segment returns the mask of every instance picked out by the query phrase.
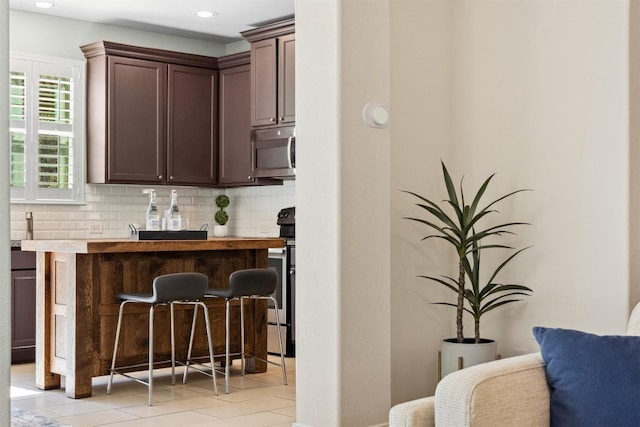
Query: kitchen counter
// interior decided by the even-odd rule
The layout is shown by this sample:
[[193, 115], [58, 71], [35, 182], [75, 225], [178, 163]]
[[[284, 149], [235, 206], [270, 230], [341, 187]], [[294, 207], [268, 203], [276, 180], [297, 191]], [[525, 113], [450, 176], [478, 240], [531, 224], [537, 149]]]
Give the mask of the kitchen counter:
[[278, 248], [286, 246], [282, 238], [257, 238], [227, 237], [225, 238], [210, 238], [206, 240], [146, 240], [116, 239], [74, 240], [25, 240], [21, 242], [23, 250], [32, 251], [51, 251], [69, 253], [80, 253], [84, 254], [95, 253], [155, 252], [191, 251], [198, 250], [230, 250]]
[[[268, 248], [284, 247], [285, 241], [279, 238], [211, 238], [207, 240], [143, 241], [123, 239], [77, 240], [22, 240], [22, 250], [36, 251], [36, 386], [42, 389], [60, 388], [60, 376], [65, 376], [65, 392], [70, 398], [90, 397], [92, 378], [108, 374], [112, 355], [119, 304], [117, 294], [124, 292], [151, 292], [153, 278], [162, 274], [189, 271], [202, 272], [210, 278], [210, 288], [226, 288], [230, 273], [240, 269], [268, 266]], [[148, 306], [133, 305], [125, 313], [122, 328], [123, 343], [118, 353], [119, 364], [131, 365], [145, 362], [147, 356]], [[266, 335], [267, 305], [265, 300], [245, 301], [245, 346], [247, 352], [266, 359]], [[224, 354], [224, 299], [207, 298], [205, 302], [209, 307], [215, 354]], [[156, 310], [156, 335], [154, 341], [156, 360], [169, 360], [170, 342], [168, 330], [168, 310], [162, 306]], [[192, 310], [186, 307], [176, 307], [176, 360], [185, 360]], [[241, 337], [239, 311], [232, 309], [231, 353], [239, 353]], [[200, 327], [195, 333], [194, 356], [203, 356], [208, 353], [204, 325], [200, 322]], [[254, 372], [264, 372], [267, 364], [256, 359], [247, 366], [254, 366]]]

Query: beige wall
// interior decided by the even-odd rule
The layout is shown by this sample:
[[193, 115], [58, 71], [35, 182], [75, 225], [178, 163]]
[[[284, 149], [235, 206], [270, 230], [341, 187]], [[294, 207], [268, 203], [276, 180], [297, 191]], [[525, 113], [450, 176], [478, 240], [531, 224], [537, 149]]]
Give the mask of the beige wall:
[[453, 10], [456, 29], [454, 38], [453, 143], [459, 172], [467, 173], [470, 182], [476, 182], [489, 172], [499, 172], [496, 182], [502, 193], [511, 188], [526, 187], [534, 189], [532, 193], [519, 196], [503, 207], [504, 212], [533, 223], [513, 239], [518, 245], [533, 244], [532, 249], [510, 269], [508, 278], [526, 281], [536, 292], [526, 303], [488, 316], [485, 332], [500, 339], [500, 352], [509, 356], [514, 347], [537, 349], [530, 332], [533, 325], [579, 328], [597, 333], [623, 333], [628, 312], [629, 268], [628, 231], [629, 146], [628, 133], [628, 1], [593, 1], [577, 2], [497, 1], [492, 2], [460, 1]]
[[[523, 283], [536, 290], [530, 299], [483, 317], [483, 335], [498, 340], [500, 353], [506, 357], [517, 351], [538, 351], [530, 329], [535, 325], [566, 327], [601, 333], [623, 333], [628, 311], [629, 278], [628, 217], [629, 168], [628, 115], [628, 1], [537, 2], [485, 1], [425, 2], [417, 1], [392, 2], [392, 111], [394, 115], [392, 163], [392, 241], [392, 353], [392, 400], [396, 402], [434, 392], [436, 341], [453, 333], [453, 313], [446, 308], [427, 305], [441, 295], [414, 276], [426, 273], [450, 273], [436, 245], [418, 242], [424, 229], [404, 223], [398, 218], [411, 212], [410, 199], [394, 192], [396, 188], [411, 188], [430, 195], [441, 191], [439, 159], [445, 160], [456, 177], [465, 176], [465, 185], [474, 190], [491, 172], [499, 172], [494, 181], [494, 197], [515, 188], [533, 188], [533, 193], [521, 194], [500, 208], [508, 217], [533, 223], [510, 240], [515, 246], [534, 245], [507, 272], [504, 279]], [[397, 130], [399, 114], [407, 118]]]
[[[439, 159], [445, 160], [456, 177], [465, 176], [465, 185], [474, 190], [491, 172], [499, 172], [493, 183], [495, 197], [515, 188], [533, 188], [533, 192], [520, 195], [500, 207], [507, 216], [533, 223], [511, 240], [516, 246], [533, 245], [503, 277], [533, 287], [533, 297], [483, 318], [483, 335], [497, 339], [502, 356], [512, 356], [515, 351], [538, 351], [530, 329], [535, 325], [577, 328], [598, 333], [623, 333], [629, 306], [628, 193], [628, 1], [539, 2], [533, 1], [514, 2], [497, 0], [490, 2], [473, 1], [439, 2], [406, 1], [393, 3], [392, 86], [393, 114], [413, 114], [415, 120], [403, 122], [403, 130], [393, 129], [393, 180], [398, 188], [410, 188], [432, 195], [441, 190]], [[397, 297], [392, 304], [393, 345], [393, 402], [434, 392], [436, 337], [452, 333], [453, 319], [446, 307], [428, 306], [428, 301], [437, 301], [438, 293], [414, 276], [428, 272], [452, 273], [442, 266], [434, 245], [417, 242], [423, 231], [396, 218], [411, 212], [410, 199], [392, 193], [392, 209], [398, 212], [392, 218], [392, 291]], [[433, 108], [432, 100], [442, 100], [441, 109]], [[451, 322], [442, 326], [442, 315]]]
[[391, 386], [393, 402], [405, 401], [420, 395], [431, 395], [437, 374], [437, 352], [442, 338], [455, 335], [453, 312], [445, 307], [431, 306], [430, 302], [446, 299], [450, 294], [416, 277], [437, 269], [438, 274], [455, 274], [453, 255], [442, 242], [420, 242], [427, 234], [425, 228], [402, 218], [407, 216], [418, 215], [419, 211], [413, 205], [418, 201], [400, 190], [406, 190], [431, 195], [437, 200], [444, 199], [446, 194], [441, 182], [440, 159], [451, 164], [453, 149], [450, 144], [452, 131], [451, 67], [452, 47], [451, 41], [452, 9], [450, 0], [427, 1], [411, 1], [392, 2], [391, 15], [391, 91], [393, 121], [391, 127], [391, 184], [389, 197], [391, 201], [391, 280], [390, 284], [391, 304]]
[[[370, 128], [363, 121], [363, 107], [368, 103], [376, 103], [389, 107], [391, 91], [389, 60], [390, 44], [389, 0], [342, 2], [340, 28], [342, 36], [339, 53], [340, 90], [339, 94], [340, 124], [339, 142], [340, 168], [339, 194], [340, 246], [339, 312], [341, 323], [339, 338], [340, 352], [336, 355], [341, 361], [340, 375], [341, 409], [340, 426], [371, 426], [383, 422], [391, 402], [390, 375], [390, 261], [390, 156], [392, 147], [390, 127], [385, 129]], [[374, 28], [376, 31], [360, 31], [361, 28]]]

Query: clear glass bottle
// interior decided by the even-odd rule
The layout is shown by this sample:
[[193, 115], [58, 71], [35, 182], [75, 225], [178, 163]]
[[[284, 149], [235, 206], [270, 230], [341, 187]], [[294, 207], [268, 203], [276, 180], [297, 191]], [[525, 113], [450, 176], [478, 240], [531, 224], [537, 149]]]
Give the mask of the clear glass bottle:
[[178, 205], [178, 196], [176, 190], [172, 190], [171, 195], [171, 204], [169, 209], [167, 213], [167, 230], [172, 231], [178, 231], [182, 229], [182, 220], [180, 211]]
[[150, 190], [149, 195], [149, 204], [146, 213], [146, 222], [145, 229], [149, 231], [160, 231], [160, 214], [156, 202], [156, 194], [155, 190]]

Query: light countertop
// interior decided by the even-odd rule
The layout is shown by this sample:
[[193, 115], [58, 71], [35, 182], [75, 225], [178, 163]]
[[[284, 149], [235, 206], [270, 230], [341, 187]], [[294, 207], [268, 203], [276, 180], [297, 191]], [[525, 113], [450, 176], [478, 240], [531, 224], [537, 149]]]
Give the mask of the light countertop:
[[285, 246], [285, 241], [281, 238], [224, 237], [226, 238], [209, 238], [205, 240], [146, 240], [142, 241], [129, 239], [66, 240], [21, 240], [22, 250], [28, 251], [49, 252], [84, 253], [112, 253], [135, 252], [161, 252], [194, 251], [229, 250], [281, 248]]

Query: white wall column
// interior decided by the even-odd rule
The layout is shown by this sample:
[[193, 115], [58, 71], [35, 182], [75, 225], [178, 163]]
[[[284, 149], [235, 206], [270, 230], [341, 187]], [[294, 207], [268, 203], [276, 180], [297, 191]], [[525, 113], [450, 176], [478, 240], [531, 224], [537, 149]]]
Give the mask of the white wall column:
[[[0, 425], [10, 425], [10, 371], [11, 361], [10, 357], [11, 329], [10, 315], [11, 311], [10, 265], [9, 196], [9, 178], [6, 167], [1, 167], [4, 172], [0, 174], [0, 322]], [[0, 86], [0, 101], [0, 134], [3, 142], [8, 140], [8, 100], [9, 94], [7, 82], [9, 81], [9, 21], [8, 0], [0, 0], [0, 82], [6, 82]], [[9, 143], [2, 143], [0, 151], [0, 164], [9, 165]]]
[[297, 105], [298, 174], [296, 184], [297, 245], [301, 247], [297, 261], [297, 426], [362, 426], [383, 425], [387, 422], [390, 403], [390, 253], [389, 162], [390, 152], [389, 129], [376, 129], [366, 126], [362, 118], [362, 109], [367, 102], [381, 103], [389, 109], [389, 0], [367, 2], [348, 0], [325, 0], [296, 3]]

